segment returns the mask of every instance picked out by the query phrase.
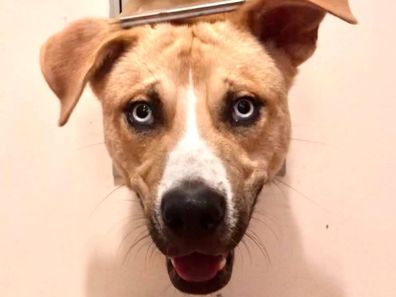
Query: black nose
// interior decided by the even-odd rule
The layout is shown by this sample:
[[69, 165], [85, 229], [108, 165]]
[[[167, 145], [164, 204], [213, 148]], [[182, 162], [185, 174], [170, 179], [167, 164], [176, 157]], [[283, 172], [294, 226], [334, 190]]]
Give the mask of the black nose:
[[223, 195], [207, 186], [202, 182], [197, 181], [191, 182], [192, 181], [183, 183], [183, 184], [165, 193], [162, 199], [161, 210], [162, 218], [165, 225], [173, 232], [181, 236], [198, 235], [203, 235], [214, 232], [219, 225], [223, 222], [225, 213], [225, 199]]

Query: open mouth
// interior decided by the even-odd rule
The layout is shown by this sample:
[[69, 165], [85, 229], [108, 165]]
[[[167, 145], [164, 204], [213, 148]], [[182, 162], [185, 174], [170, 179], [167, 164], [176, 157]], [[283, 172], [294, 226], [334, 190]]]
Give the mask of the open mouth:
[[231, 277], [234, 257], [234, 252], [232, 251], [227, 254], [221, 255], [207, 255], [195, 252], [191, 254], [179, 257], [167, 257], [167, 267], [170, 278], [174, 286], [182, 292], [192, 294], [209, 294], [219, 290], [225, 286], [229, 281]]

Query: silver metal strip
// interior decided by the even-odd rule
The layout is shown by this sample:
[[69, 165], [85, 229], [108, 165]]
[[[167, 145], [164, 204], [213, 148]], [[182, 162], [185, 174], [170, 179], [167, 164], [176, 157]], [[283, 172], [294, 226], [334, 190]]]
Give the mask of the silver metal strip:
[[201, 4], [182, 6], [166, 9], [146, 12], [124, 17], [121, 17], [118, 21], [123, 28], [127, 28], [140, 25], [164, 22], [172, 21], [182, 19], [195, 18], [197, 17], [215, 14], [219, 14], [235, 10], [243, 4], [245, 3], [245, 0], [226, 0], [222, 1]]

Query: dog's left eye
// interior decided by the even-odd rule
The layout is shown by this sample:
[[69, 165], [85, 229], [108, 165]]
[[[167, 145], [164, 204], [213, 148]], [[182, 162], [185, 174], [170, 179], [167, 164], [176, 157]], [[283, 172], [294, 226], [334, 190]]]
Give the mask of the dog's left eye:
[[147, 128], [153, 125], [155, 120], [153, 110], [151, 105], [147, 102], [140, 101], [140, 102], [131, 103], [126, 109], [125, 112], [126, 118], [129, 124], [134, 127], [137, 128]]

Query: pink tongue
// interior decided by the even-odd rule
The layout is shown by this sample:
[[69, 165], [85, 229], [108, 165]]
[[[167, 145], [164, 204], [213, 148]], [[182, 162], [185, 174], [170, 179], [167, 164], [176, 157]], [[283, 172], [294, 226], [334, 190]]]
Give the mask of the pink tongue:
[[175, 270], [179, 277], [186, 281], [193, 282], [202, 282], [207, 281], [213, 279], [216, 275], [218, 273], [223, 256], [215, 256], [205, 255], [197, 253], [194, 253], [186, 256], [173, 258], [173, 262]]

